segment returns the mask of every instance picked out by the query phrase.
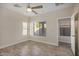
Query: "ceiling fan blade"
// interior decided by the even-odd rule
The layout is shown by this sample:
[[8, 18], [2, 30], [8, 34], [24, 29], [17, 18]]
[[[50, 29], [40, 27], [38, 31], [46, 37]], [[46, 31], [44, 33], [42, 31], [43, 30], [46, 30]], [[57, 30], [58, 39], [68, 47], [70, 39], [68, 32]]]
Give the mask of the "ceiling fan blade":
[[43, 8], [43, 6], [42, 5], [38, 5], [40, 6], [30, 7], [33, 9]]
[[33, 13], [38, 14], [36, 11], [32, 10]]
[[63, 5], [65, 3], [55, 3], [56, 6]]
[[18, 4], [14, 4], [15, 7], [20, 7], [18, 8], [23, 7]]

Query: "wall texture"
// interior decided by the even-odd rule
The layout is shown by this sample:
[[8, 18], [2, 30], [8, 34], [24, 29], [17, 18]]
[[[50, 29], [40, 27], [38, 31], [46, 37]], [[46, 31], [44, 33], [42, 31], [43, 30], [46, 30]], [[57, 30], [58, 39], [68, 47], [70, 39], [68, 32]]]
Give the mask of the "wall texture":
[[30, 39], [37, 41], [39, 41], [51, 44], [58, 46], [58, 40], [59, 42], [58, 37], [58, 33], [59, 35], [58, 28], [58, 19], [65, 17], [71, 17], [72, 13], [73, 13], [72, 9], [74, 8], [70, 7], [68, 8], [66, 8], [61, 10], [57, 10], [53, 12], [48, 12], [50, 13], [43, 14], [36, 16], [32, 17], [31, 22], [34, 21], [46, 21], [47, 27], [47, 34], [46, 35], [48, 36], [41, 38], [43, 37], [39, 38], [41, 37], [30, 37]]
[[[0, 48], [1, 48], [15, 44], [21, 42], [29, 40], [33, 40], [43, 42], [54, 45], [58, 46], [58, 40], [59, 42], [58, 37], [58, 19], [63, 17], [67, 17], [72, 15], [72, 7], [68, 7], [70, 8], [66, 8], [61, 10], [57, 10], [53, 12], [50, 12], [48, 13], [35, 16], [29, 19], [29, 17], [22, 15], [18, 13], [5, 8], [0, 8]], [[41, 21], [39, 20], [44, 21], [46, 21], [47, 27], [47, 32], [46, 37], [37, 37], [29, 36], [29, 33], [27, 36], [23, 36], [22, 33], [22, 22], [28, 22], [37, 21]], [[30, 30], [29, 26], [28, 25], [28, 34]]]
[[22, 22], [27, 22], [28, 18], [28, 17], [25, 16], [18, 13], [5, 8], [0, 8], [0, 48], [6, 47], [7, 46], [12, 45], [16, 43], [17, 43], [28, 40], [28, 37], [22, 35], [22, 28], [23, 30], [22, 26]]

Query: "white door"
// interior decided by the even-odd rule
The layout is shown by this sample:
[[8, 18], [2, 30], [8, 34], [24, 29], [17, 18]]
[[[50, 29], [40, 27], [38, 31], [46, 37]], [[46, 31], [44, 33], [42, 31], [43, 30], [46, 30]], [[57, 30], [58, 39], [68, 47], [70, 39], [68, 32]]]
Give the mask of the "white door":
[[74, 14], [71, 18], [71, 48], [74, 55], [75, 55], [75, 23]]

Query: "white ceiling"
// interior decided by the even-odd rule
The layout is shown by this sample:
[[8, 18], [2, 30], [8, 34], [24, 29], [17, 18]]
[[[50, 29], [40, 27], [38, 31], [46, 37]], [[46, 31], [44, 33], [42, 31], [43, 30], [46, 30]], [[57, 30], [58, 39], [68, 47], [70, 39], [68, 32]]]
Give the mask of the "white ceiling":
[[[71, 3], [65, 3], [59, 6], [56, 6], [55, 3], [31, 3], [30, 5], [31, 7], [41, 5], [43, 5], [43, 8], [39, 9], [33, 9], [39, 14], [47, 13], [48, 12], [57, 10], [65, 8], [72, 6], [74, 5]], [[20, 6], [22, 7], [17, 7], [13, 6], [16, 4], [14, 3], [3, 3], [5, 4], [0, 4], [0, 6], [2, 6], [12, 10], [16, 11], [20, 13], [28, 16], [32, 16], [37, 15], [32, 12], [27, 12], [26, 9], [28, 4], [26, 3], [16, 3]]]

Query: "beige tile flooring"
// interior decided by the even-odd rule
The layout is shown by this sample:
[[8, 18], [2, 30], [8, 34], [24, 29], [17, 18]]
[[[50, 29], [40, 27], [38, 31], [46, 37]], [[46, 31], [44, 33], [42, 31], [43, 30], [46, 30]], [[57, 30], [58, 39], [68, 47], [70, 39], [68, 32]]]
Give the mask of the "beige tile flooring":
[[69, 45], [61, 43], [60, 46], [57, 47], [57, 46], [50, 45], [39, 42], [31, 41], [27, 41], [22, 43], [21, 43], [11, 46], [10, 46], [6, 48], [0, 49], [0, 56], [72, 56], [73, 55], [71, 50], [70, 47], [67, 46]]

